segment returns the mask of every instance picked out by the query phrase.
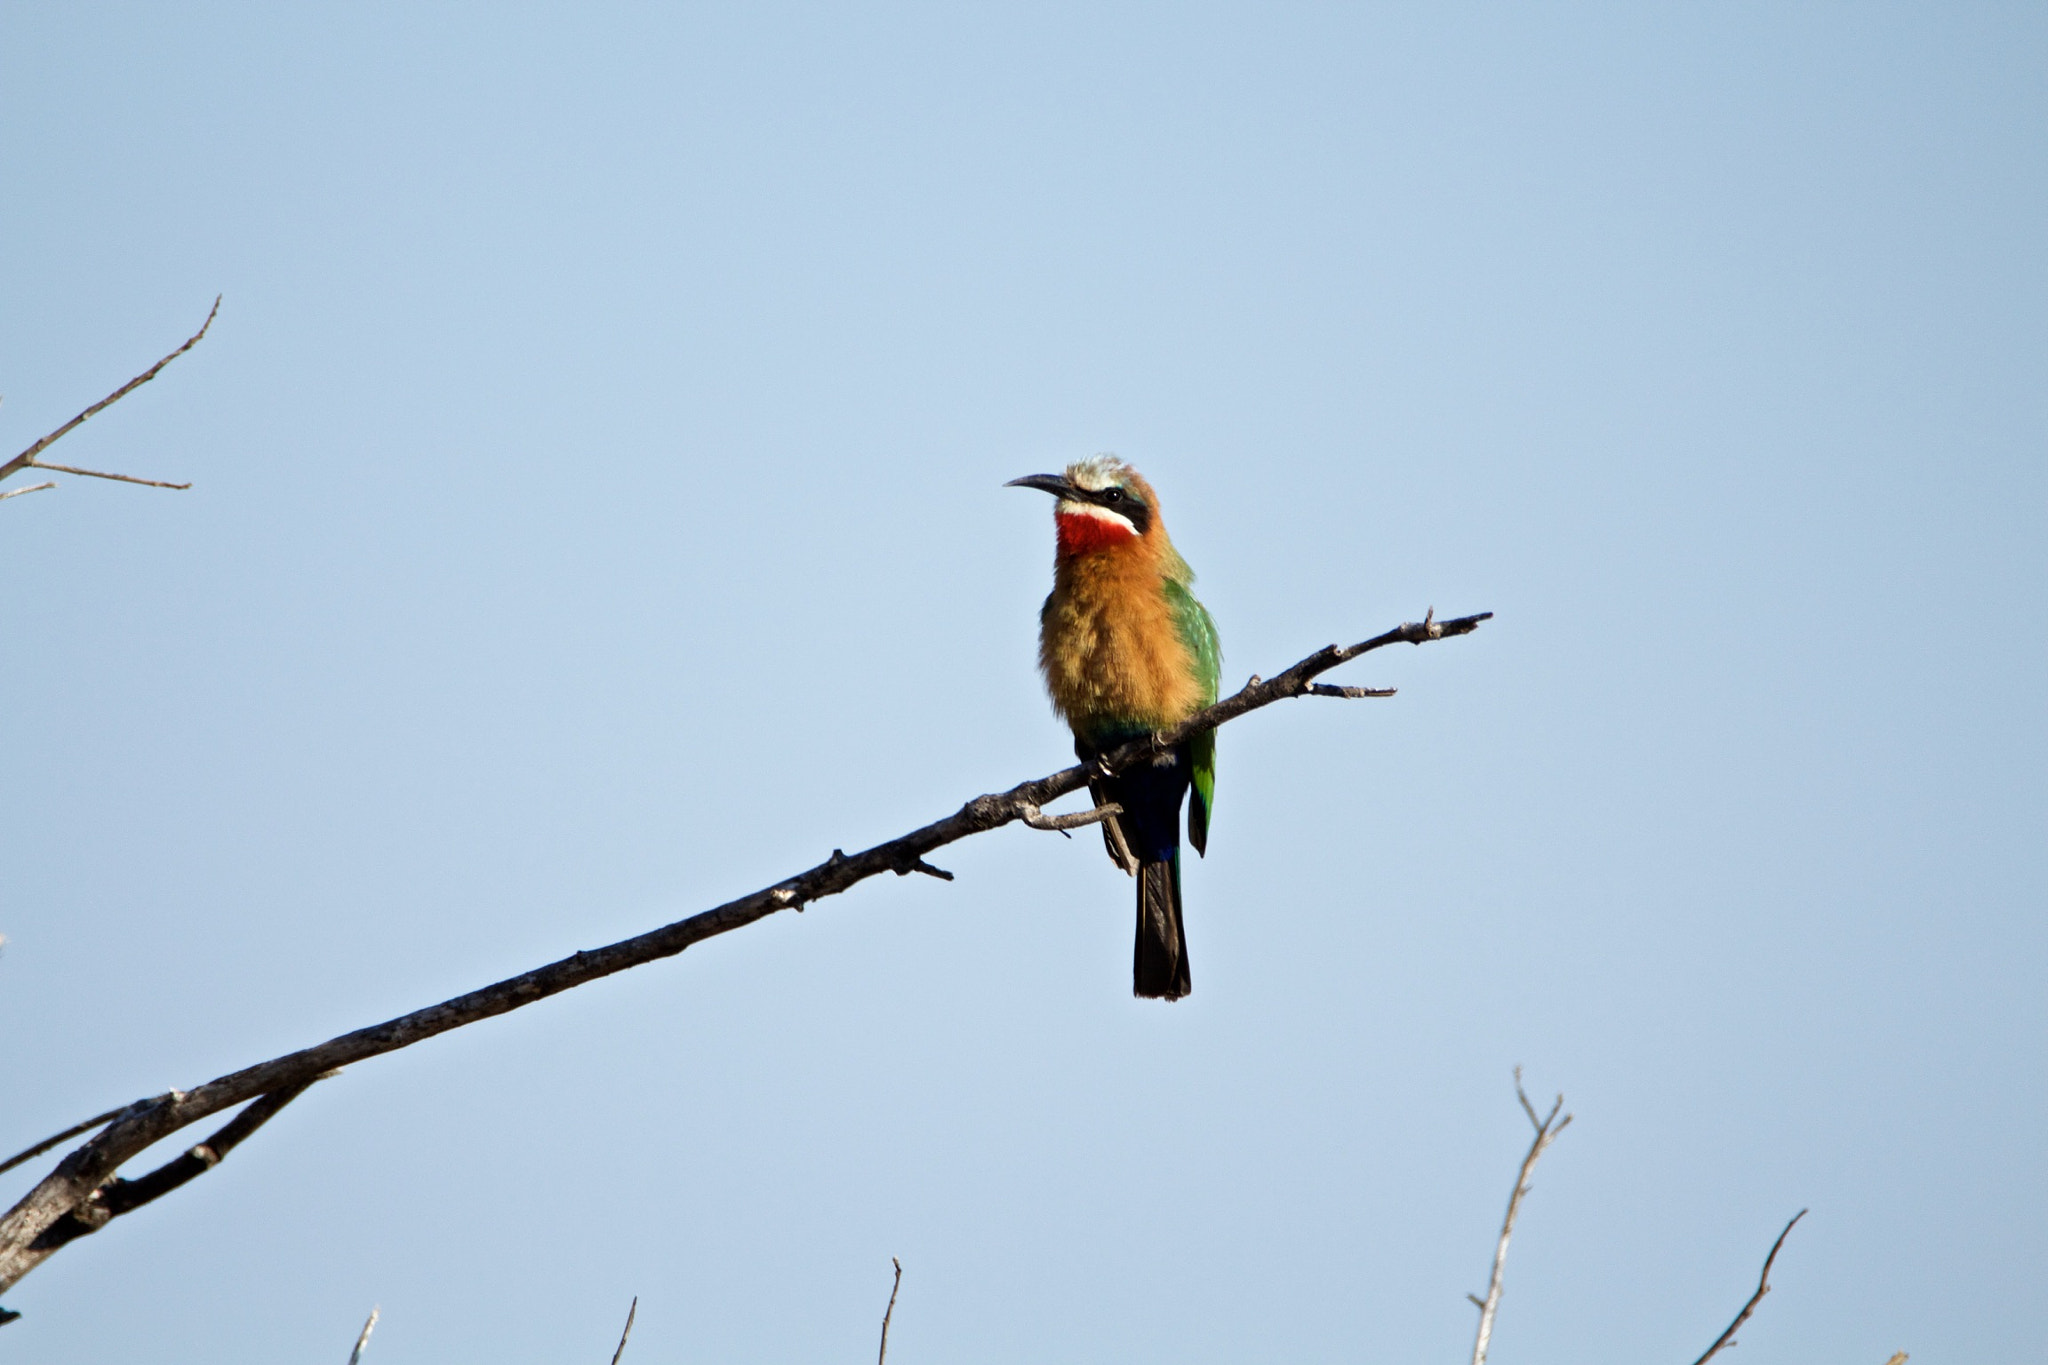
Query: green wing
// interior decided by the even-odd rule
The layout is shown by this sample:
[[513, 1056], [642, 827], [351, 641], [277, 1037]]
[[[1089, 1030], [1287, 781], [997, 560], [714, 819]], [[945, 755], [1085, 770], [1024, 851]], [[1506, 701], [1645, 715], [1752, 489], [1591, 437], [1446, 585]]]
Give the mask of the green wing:
[[[1217, 698], [1221, 661], [1220, 643], [1212, 617], [1183, 582], [1168, 580], [1166, 589], [1180, 637], [1189, 650], [1198, 673], [1203, 705], [1213, 704]], [[1215, 738], [1213, 730], [1202, 732], [1189, 740], [1192, 760], [1192, 790], [1188, 820], [1188, 837], [1198, 854], [1205, 854], [1209, 820], [1213, 805], [1215, 769]]]

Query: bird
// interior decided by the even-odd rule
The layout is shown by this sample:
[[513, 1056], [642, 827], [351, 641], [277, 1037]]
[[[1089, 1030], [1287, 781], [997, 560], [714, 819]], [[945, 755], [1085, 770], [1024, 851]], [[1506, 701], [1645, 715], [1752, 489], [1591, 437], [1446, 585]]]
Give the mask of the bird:
[[1124, 743], [1170, 729], [1216, 700], [1222, 655], [1214, 620], [1190, 590], [1194, 575], [1169, 538], [1154, 489], [1134, 468], [1112, 455], [1097, 455], [1068, 465], [1064, 474], [1033, 474], [1004, 485], [1042, 490], [1055, 498], [1056, 547], [1054, 585], [1041, 610], [1039, 663], [1055, 712], [1072, 728], [1076, 754], [1091, 770], [1089, 786], [1098, 807], [1113, 802], [1123, 811], [1100, 822], [1109, 857], [1137, 880], [1137, 919], [1133, 966], [1134, 996], [1178, 1001], [1191, 991], [1180, 869], [1182, 804], [1188, 800], [1187, 841], [1204, 857], [1214, 797], [1215, 739], [1213, 730], [1199, 731], [1149, 763], [1112, 774], [1099, 770], [1098, 757]]

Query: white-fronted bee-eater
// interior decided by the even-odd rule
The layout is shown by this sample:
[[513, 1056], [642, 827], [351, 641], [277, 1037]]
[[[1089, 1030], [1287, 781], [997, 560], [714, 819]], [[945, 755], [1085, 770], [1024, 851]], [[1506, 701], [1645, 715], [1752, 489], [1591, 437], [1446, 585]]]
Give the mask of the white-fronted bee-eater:
[[[1057, 540], [1054, 587], [1041, 612], [1040, 664], [1055, 709], [1074, 731], [1076, 753], [1085, 763], [1125, 742], [1168, 729], [1216, 700], [1220, 664], [1219, 640], [1211, 616], [1189, 590], [1194, 574], [1169, 540], [1155, 492], [1134, 469], [1111, 456], [1101, 455], [1070, 465], [1063, 475], [1035, 474], [1011, 482], [1053, 494]], [[1204, 854], [1214, 791], [1214, 733], [1205, 730], [1147, 764], [1090, 781], [1096, 804], [1116, 803], [1123, 812], [1101, 823], [1110, 858], [1138, 880], [1133, 992], [1139, 997], [1179, 999], [1191, 990], [1180, 875], [1181, 809], [1192, 787], [1187, 820], [1188, 841]]]

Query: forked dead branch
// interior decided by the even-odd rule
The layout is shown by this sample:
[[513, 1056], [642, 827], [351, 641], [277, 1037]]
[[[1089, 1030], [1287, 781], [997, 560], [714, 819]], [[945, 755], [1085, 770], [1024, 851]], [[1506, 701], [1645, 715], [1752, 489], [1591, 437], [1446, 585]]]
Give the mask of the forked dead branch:
[[[1572, 1121], [1572, 1114], [1561, 1114], [1563, 1098], [1559, 1093], [1548, 1113], [1540, 1118], [1522, 1086], [1520, 1066], [1514, 1070], [1516, 1096], [1534, 1131], [1532, 1142], [1521, 1163], [1496, 1244], [1487, 1296], [1469, 1294], [1465, 1297], [1481, 1311], [1471, 1359], [1473, 1365], [1484, 1365], [1491, 1342], [1501, 1296], [1505, 1261], [1522, 1202], [1530, 1192], [1534, 1168], [1546, 1149]], [[1735, 1333], [1748, 1321], [1770, 1289], [1770, 1272], [1790, 1231], [1809, 1211], [1803, 1208], [1789, 1221], [1773, 1243], [1764, 1262], [1757, 1289], [1725, 1330], [1693, 1365], [1704, 1365], [1720, 1352], [1736, 1345]], [[1885, 1365], [1904, 1365], [1907, 1358], [1904, 1352], [1895, 1354]]]
[[[173, 1091], [143, 1100], [67, 1132], [66, 1138], [105, 1121], [106, 1127], [67, 1155], [0, 1220], [0, 1293], [8, 1289], [58, 1249], [204, 1173], [314, 1082], [346, 1066], [512, 1010], [629, 968], [676, 955], [695, 944], [789, 909], [797, 910], [886, 872], [952, 877], [925, 859], [942, 846], [1016, 822], [1059, 832], [1103, 818], [1100, 810], [1048, 817], [1042, 808], [1087, 786], [1090, 771], [1078, 765], [968, 801], [951, 815], [851, 856], [837, 849], [824, 862], [740, 898], [635, 937], [568, 957], [458, 997], [217, 1078], [189, 1091]], [[1408, 622], [1354, 645], [1324, 647], [1269, 680], [1255, 676], [1239, 691], [1160, 734], [1132, 741], [1095, 761], [1110, 773], [1148, 761], [1203, 729], [1214, 728], [1278, 701], [1305, 696], [1386, 696], [1392, 689], [1334, 688], [1315, 680], [1341, 664], [1393, 644], [1422, 644], [1471, 633], [1491, 612], [1438, 621], [1432, 609], [1421, 622]], [[117, 1176], [122, 1164], [193, 1123], [242, 1104], [250, 1107], [188, 1153], [133, 1181]], [[31, 456], [66, 427], [26, 453]], [[39, 1143], [38, 1152], [65, 1138]]]
[[[179, 346], [146, 370], [41, 438], [0, 466], [0, 482], [25, 469], [34, 469], [170, 489], [189, 489], [191, 484], [148, 479], [135, 476], [43, 462], [38, 458], [43, 451], [96, 415], [154, 378], [173, 361], [194, 347], [205, 336], [218, 312], [221, 300], [218, 295], [201, 327]], [[47, 481], [0, 494], [0, 500], [56, 487], [56, 481]]]
[[1534, 1130], [1532, 1142], [1519, 1169], [1498, 1237], [1486, 1296], [1466, 1295], [1480, 1310], [1471, 1365], [1484, 1365], [1490, 1344], [1501, 1296], [1506, 1256], [1522, 1202], [1530, 1192], [1533, 1172], [1543, 1153], [1572, 1121], [1572, 1114], [1561, 1114], [1563, 1096], [1559, 1093], [1546, 1117], [1539, 1119], [1521, 1084], [1521, 1068], [1517, 1066], [1514, 1072], [1517, 1097]]

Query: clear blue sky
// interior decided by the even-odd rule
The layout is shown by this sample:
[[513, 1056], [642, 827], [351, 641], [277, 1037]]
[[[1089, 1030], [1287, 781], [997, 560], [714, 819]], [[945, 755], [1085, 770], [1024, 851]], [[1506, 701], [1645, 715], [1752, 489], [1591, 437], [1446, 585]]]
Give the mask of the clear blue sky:
[[2035, 1352], [2048, 1248], [2048, 865], [2048, 15], [2030, 6], [705, 8], [13, 5], [0, 20], [0, 431], [9, 454], [169, 348], [225, 293], [212, 337], [57, 453], [196, 487], [178, 494], [83, 482], [0, 505], [5, 739], [0, 1147], [702, 908], [1067, 760], [1032, 667], [1052, 540], [1045, 498], [1000, 483], [1107, 449], [1145, 470], [1222, 630], [1229, 681], [1436, 609], [1500, 613], [1476, 638], [1378, 657], [1340, 676], [1402, 689], [1392, 702], [1291, 704], [1225, 730], [1211, 855], [1187, 877], [1196, 995], [1175, 1008], [1129, 998], [1130, 886], [1091, 844], [1011, 828], [946, 852], [959, 881], [893, 880], [327, 1081], [201, 1183], [65, 1252], [11, 1293], [1, 1348], [24, 1362], [339, 1360], [371, 1304], [385, 1311], [367, 1363], [601, 1359], [640, 1294], [630, 1362], [863, 1360], [901, 1257], [891, 1362], [1459, 1361], [1525, 1127], [1509, 1068], [1579, 1115], [1543, 1165], [1510, 1261], [1498, 1363], [1691, 1361], [1735, 1311], [1783, 1220], [1811, 1205], [1741, 1350], [1742, 1363], [2020, 1360]]

